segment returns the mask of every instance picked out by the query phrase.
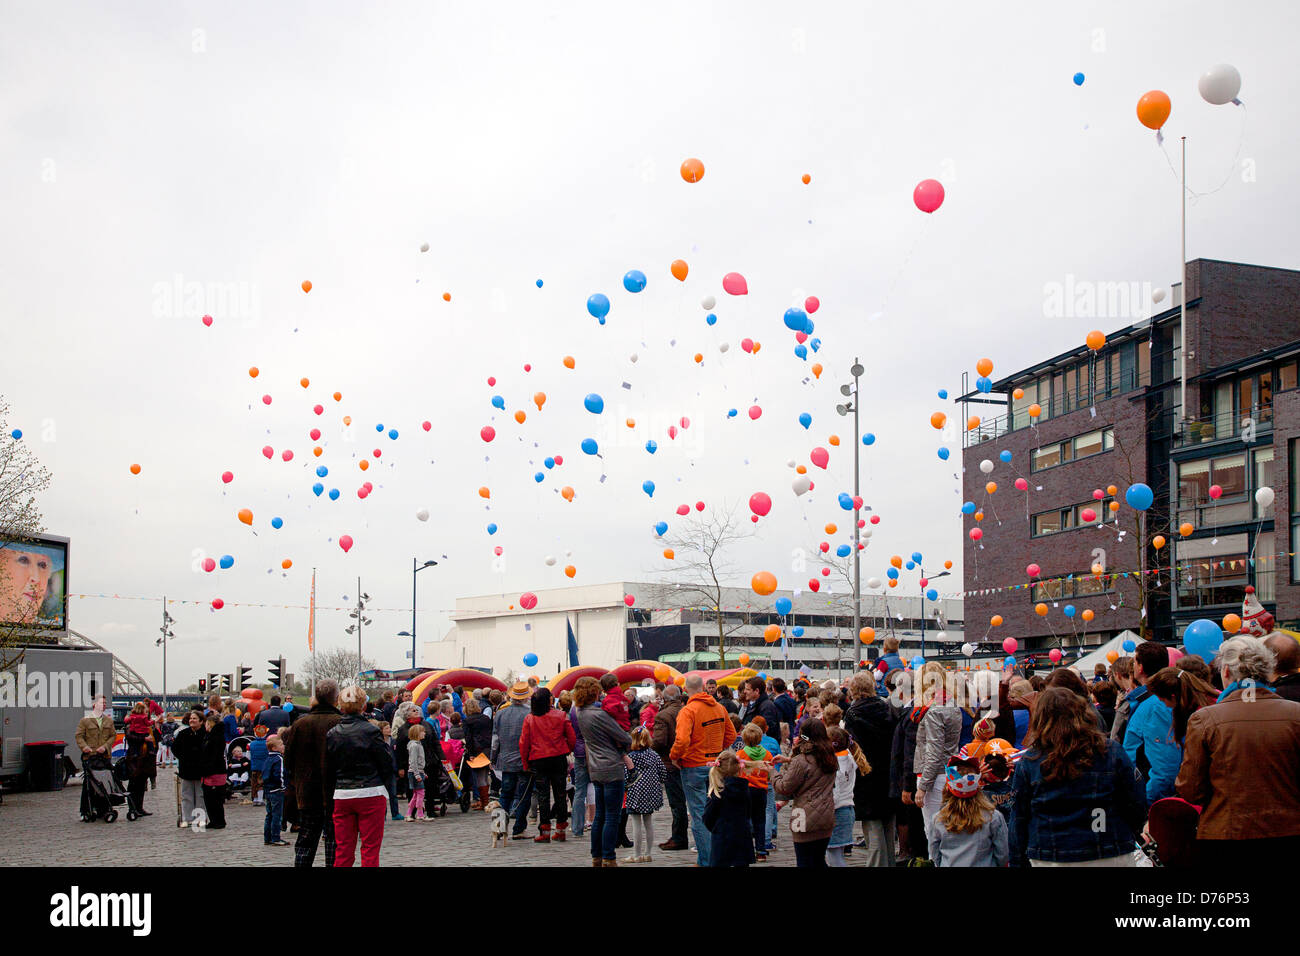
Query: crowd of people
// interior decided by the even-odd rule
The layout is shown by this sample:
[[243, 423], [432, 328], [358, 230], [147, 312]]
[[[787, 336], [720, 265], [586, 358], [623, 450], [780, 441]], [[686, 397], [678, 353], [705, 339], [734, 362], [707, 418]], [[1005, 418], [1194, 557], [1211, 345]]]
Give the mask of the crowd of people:
[[[320, 681], [309, 711], [285, 709], [278, 698], [251, 720], [217, 698], [175, 724], [141, 704], [127, 721], [128, 747], [138, 754], [151, 739], [177, 768], [186, 822], [202, 804], [208, 827], [221, 828], [235, 770], [246, 771], [252, 802], [266, 805], [265, 844], [286, 847], [285, 829], [295, 833], [294, 865], [312, 866], [322, 840], [326, 866], [353, 866], [359, 843], [362, 866], [377, 866], [386, 820], [426, 822], [464, 793], [471, 811], [505, 810], [513, 839], [545, 844], [587, 837], [594, 867], [643, 862], [661, 853], [694, 851], [697, 866], [748, 866], [790, 848], [782, 862], [804, 867], [846, 866], [856, 851], [868, 866], [1131, 866], [1170, 861], [1214, 865], [1250, 862], [1300, 847], [1300, 643], [1286, 635], [1232, 637], [1209, 662], [1150, 641], [1086, 678], [1073, 668], [951, 671], [936, 661], [906, 668], [889, 638], [877, 669], [863, 669], [844, 682], [748, 678], [733, 691], [695, 672], [676, 682], [622, 689], [613, 675], [583, 678], [557, 697], [535, 681], [519, 681], [504, 692], [438, 686], [418, 704], [407, 691], [370, 699], [361, 688]], [[1172, 800], [1190, 807], [1195, 824], [1180, 852], [1154, 844], [1150, 824]], [[112, 727], [88, 716], [76, 734], [86, 760], [95, 759]], [[657, 842], [653, 818], [667, 803], [672, 821], [665, 840]], [[251, 730], [250, 754], [234, 759], [226, 745]], [[147, 767], [131, 791], [141, 812]]]

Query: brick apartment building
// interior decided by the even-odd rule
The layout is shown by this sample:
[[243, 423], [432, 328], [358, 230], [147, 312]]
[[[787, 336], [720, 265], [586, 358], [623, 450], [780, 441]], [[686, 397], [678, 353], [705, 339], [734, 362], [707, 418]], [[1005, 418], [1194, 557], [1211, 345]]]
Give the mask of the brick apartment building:
[[[1080, 341], [1092, 326], [1107, 332], [1106, 345], [1095, 353], [1084, 344], [962, 396], [963, 421], [976, 414], [984, 420], [965, 434], [963, 498], [975, 504], [983, 520], [964, 515], [966, 640], [1017, 638], [1023, 651], [1096, 646], [1127, 629], [1173, 644], [1190, 620], [1239, 612], [1248, 585], [1282, 624], [1300, 619], [1300, 482], [1296, 463], [1300, 424], [1297, 360], [1300, 356], [1300, 272], [1296, 271], [1202, 259], [1187, 262], [1186, 410], [1180, 404], [1184, 385], [1179, 286], [1162, 312], [1112, 333], [1096, 320], [1078, 320]], [[1156, 494], [1141, 537], [1136, 513], [1123, 499], [1133, 482], [1146, 482]], [[1265, 485], [1275, 490], [1275, 503], [1260, 513], [1253, 494]], [[1038, 579], [1026, 575], [1029, 564], [1040, 565]], [[986, 476], [979, 465], [987, 459], [995, 468]], [[1185, 522], [1194, 528], [1186, 538], [1178, 531]], [[1002, 627], [988, 627], [995, 614], [1003, 619]], [[1014, 486], [1020, 476], [1029, 484], [1024, 492]], [[1165, 538], [1163, 549], [1153, 547], [1157, 533]], [[983, 534], [977, 542], [968, 533], [976, 526]]]

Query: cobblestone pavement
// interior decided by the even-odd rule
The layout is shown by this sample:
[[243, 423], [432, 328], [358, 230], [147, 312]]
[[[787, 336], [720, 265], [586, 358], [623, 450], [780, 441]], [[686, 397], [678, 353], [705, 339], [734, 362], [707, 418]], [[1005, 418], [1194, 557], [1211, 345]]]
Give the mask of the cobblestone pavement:
[[[236, 864], [247, 866], [292, 866], [292, 847], [266, 847], [261, 839], [265, 808], [228, 801], [226, 830], [198, 832], [177, 828], [173, 770], [159, 768], [156, 790], [145, 793], [145, 808], [153, 814], [130, 823], [122, 809], [116, 823], [84, 823], [79, 818], [80, 782], [73, 779], [63, 791], [44, 793], [6, 793], [0, 808], [0, 865], [181, 866]], [[535, 844], [532, 840], [510, 841], [504, 849], [492, 849], [487, 815], [479, 812], [464, 814], [453, 804], [445, 817], [418, 823], [387, 821], [380, 860], [382, 866], [592, 866], [588, 835], [561, 843]], [[635, 867], [692, 866], [697, 855], [692, 851], [663, 852], [655, 848], [651, 864], [628, 864]], [[794, 856], [782, 813], [778, 849], [763, 866], [794, 866]], [[660, 843], [669, 837], [671, 817], [666, 808], [654, 817], [655, 837]], [[619, 864], [632, 850], [619, 850]], [[323, 866], [323, 844], [315, 864]], [[538, 832], [536, 825], [529, 825], [530, 837]], [[856, 865], [861, 865], [862, 853], [858, 851]]]

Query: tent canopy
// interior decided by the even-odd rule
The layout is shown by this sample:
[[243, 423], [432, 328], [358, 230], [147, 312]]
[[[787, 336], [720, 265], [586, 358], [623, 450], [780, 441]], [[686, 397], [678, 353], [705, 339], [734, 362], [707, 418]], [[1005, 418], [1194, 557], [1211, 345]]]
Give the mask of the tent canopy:
[[1086, 678], [1090, 677], [1095, 667], [1098, 663], [1110, 665], [1107, 656], [1112, 650], [1121, 656], [1127, 656], [1122, 646], [1124, 642], [1131, 640], [1135, 645], [1145, 643], [1144, 639], [1131, 630], [1125, 630], [1097, 649], [1081, 658], [1070, 666], [1078, 670], [1080, 674]]

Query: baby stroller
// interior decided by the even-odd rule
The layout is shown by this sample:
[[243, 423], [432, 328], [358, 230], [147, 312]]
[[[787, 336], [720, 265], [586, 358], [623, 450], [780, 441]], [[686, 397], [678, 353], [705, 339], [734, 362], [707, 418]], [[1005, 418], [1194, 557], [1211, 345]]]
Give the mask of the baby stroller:
[[[225, 752], [227, 765], [227, 778], [228, 782], [227, 797], [237, 794], [245, 797], [251, 790], [251, 760], [248, 756], [252, 738], [241, 734], [227, 743]], [[234, 752], [237, 748], [243, 751], [239, 759], [235, 759]]]
[[[82, 822], [92, 822], [100, 817], [107, 823], [113, 823], [118, 816], [117, 806], [127, 802], [127, 795], [119, 780], [116, 770], [107, 756], [98, 754], [86, 758], [83, 762], [83, 774], [80, 813]], [[135, 810], [128, 805], [128, 820], [135, 820], [137, 816]]]

